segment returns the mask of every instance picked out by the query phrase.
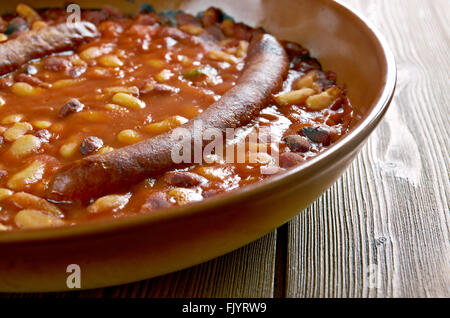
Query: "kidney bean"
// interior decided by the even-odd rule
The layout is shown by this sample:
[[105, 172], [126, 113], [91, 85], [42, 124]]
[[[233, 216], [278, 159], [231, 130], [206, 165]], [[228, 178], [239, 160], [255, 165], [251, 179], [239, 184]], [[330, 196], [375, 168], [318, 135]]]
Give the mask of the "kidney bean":
[[45, 142], [49, 142], [52, 137], [52, 133], [46, 129], [40, 129], [42, 130], [38, 130], [35, 134], [35, 136], [39, 138], [43, 141]]
[[42, 83], [45, 83], [38, 78], [24, 73], [20, 73], [15, 76], [15, 80], [18, 82], [24, 82], [34, 86], [38, 86], [44, 84]]
[[60, 71], [64, 71], [68, 69], [72, 66], [72, 63], [68, 60], [64, 58], [55, 56], [54, 56], [47, 58], [44, 62], [44, 67], [45, 69], [57, 72]]
[[60, 111], [59, 116], [61, 118], [63, 118], [73, 113], [79, 112], [83, 110], [84, 108], [84, 104], [82, 104], [79, 100], [74, 98], [74, 99], [69, 100], [66, 104], [64, 104]]
[[279, 163], [282, 168], [289, 168], [297, 165], [303, 162], [304, 161], [302, 157], [299, 155], [295, 153], [291, 152], [287, 152], [282, 154], [281, 154], [279, 159]]
[[169, 174], [165, 176], [165, 182], [170, 185], [178, 187], [190, 187], [197, 186], [199, 185], [207, 182], [206, 178], [203, 177], [194, 173], [188, 172], [175, 172]]
[[285, 141], [290, 149], [295, 152], [306, 152], [310, 150], [311, 146], [310, 142], [305, 138], [299, 135], [290, 135], [285, 137]]
[[82, 142], [80, 146], [80, 151], [83, 155], [87, 155], [97, 151], [98, 150], [103, 147], [103, 141], [99, 138], [94, 136], [90, 136], [90, 137], [85, 138]]
[[152, 211], [159, 209], [168, 208], [172, 206], [166, 194], [162, 192], [158, 192], [151, 194], [146, 200], [146, 201], [142, 206], [140, 210], [141, 213], [144, 213]]
[[325, 146], [329, 145], [331, 140], [329, 131], [326, 130], [321, 128], [307, 127], [302, 128], [302, 133], [312, 141], [316, 143], [320, 143], [324, 145]]

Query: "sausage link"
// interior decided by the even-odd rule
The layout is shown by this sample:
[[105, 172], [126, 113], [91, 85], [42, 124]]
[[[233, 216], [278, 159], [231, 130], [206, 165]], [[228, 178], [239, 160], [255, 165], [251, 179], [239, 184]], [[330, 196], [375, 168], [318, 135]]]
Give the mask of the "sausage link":
[[[105, 154], [91, 156], [74, 162], [61, 169], [55, 176], [49, 187], [47, 195], [48, 199], [57, 202], [69, 202], [80, 201], [86, 203], [97, 197], [122, 190], [146, 178], [157, 176], [166, 171], [179, 166], [172, 161], [171, 152], [175, 147], [179, 147], [179, 141], [174, 140], [169, 132]], [[288, 57], [280, 43], [272, 36], [268, 34], [262, 34], [251, 41], [244, 71], [234, 87], [224, 94], [221, 99], [214, 103], [206, 110], [195, 118], [180, 127], [187, 129], [194, 136], [194, 121], [199, 119], [202, 123], [201, 131], [195, 131], [195, 134], [202, 133], [209, 128], [214, 128], [224, 132], [226, 128], [236, 128], [246, 125], [259, 114], [260, 110], [270, 103], [272, 94], [280, 89], [288, 70]]]
[[96, 27], [92, 23], [86, 22], [77, 22], [73, 23], [65, 23], [36, 30], [29, 31], [22, 34], [16, 38], [0, 44], [0, 76], [13, 71], [33, 59], [40, 58], [50, 54], [60, 52], [71, 49], [84, 42], [95, 38], [100, 35]]

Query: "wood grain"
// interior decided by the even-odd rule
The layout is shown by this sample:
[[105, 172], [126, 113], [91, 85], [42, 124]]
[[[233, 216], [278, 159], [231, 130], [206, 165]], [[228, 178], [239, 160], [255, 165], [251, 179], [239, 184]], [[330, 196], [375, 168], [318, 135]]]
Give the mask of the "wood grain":
[[385, 36], [395, 53], [399, 71], [397, 92], [390, 109], [381, 125], [370, 138], [366, 146], [348, 171], [331, 189], [309, 208], [292, 221], [289, 226], [289, 245], [287, 291], [288, 297], [450, 297], [449, 203], [449, 104], [448, 89], [450, 65], [449, 35], [450, 3], [445, 0], [380, 0], [376, 1], [346, 0], [342, 3], [351, 5], [368, 17]]

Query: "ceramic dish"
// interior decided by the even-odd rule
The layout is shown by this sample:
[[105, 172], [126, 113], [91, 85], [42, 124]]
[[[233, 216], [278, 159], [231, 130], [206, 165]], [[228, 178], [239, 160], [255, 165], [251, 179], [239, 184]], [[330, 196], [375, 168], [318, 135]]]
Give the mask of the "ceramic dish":
[[[291, 40], [300, 43], [311, 51], [312, 56], [317, 57], [325, 69], [331, 69], [336, 72], [340, 83], [346, 83], [349, 97], [361, 119], [349, 133], [323, 153], [292, 170], [259, 183], [194, 204], [156, 213], [78, 225], [74, 227], [0, 233], [0, 291], [51, 291], [66, 290], [67, 265], [78, 264], [82, 272], [82, 288], [86, 289], [120, 284], [145, 279], [191, 266], [224, 254], [258, 238], [286, 222], [310, 204], [327, 189], [345, 170], [354, 158], [387, 109], [395, 88], [396, 76], [395, 62], [392, 54], [382, 37], [364, 20], [351, 10], [336, 2], [326, 0], [238, 1], [193, 1], [149, 1], [157, 11], [179, 9], [192, 13], [200, 11], [211, 5], [219, 7], [236, 19], [252, 26], [261, 26], [280, 39]], [[107, 3], [127, 12], [135, 12], [138, 6], [125, 1], [111, 1]], [[102, 7], [103, 3], [99, 1], [77, 1], [84, 8]], [[18, 0], [0, 5], [2, 12], [13, 12]], [[34, 7], [53, 7], [62, 5], [60, 1], [41, 1]]]

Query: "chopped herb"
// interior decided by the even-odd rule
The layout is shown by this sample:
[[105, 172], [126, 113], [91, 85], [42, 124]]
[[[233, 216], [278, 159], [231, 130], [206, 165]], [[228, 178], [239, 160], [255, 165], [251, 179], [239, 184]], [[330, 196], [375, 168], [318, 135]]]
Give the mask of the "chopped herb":
[[193, 69], [181, 74], [183, 77], [188, 78], [192, 78], [200, 76], [206, 75], [203, 69], [201, 68], [196, 68], [198, 69]]

